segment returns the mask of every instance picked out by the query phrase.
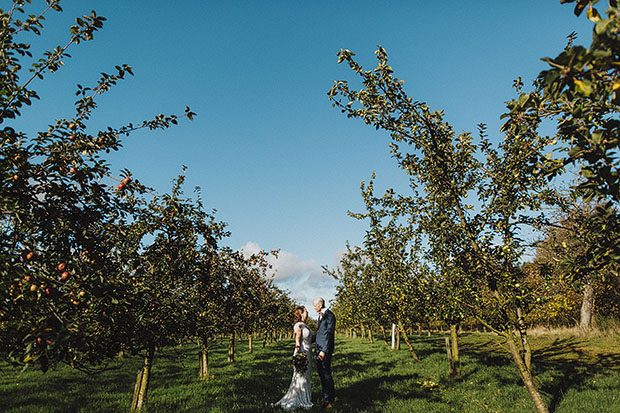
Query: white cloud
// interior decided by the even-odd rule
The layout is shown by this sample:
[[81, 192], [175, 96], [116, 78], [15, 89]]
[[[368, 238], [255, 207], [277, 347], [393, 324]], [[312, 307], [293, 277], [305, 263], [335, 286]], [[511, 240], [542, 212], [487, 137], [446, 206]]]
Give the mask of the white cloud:
[[[321, 296], [328, 302], [335, 298], [337, 280], [324, 273], [320, 264], [313, 260], [304, 260], [300, 257], [285, 251], [280, 251], [277, 258], [270, 256], [268, 261], [272, 266], [271, 276], [273, 276], [274, 282], [278, 287], [289, 292], [291, 297], [298, 303], [307, 307], [312, 317], [315, 317], [312, 305], [314, 298]], [[249, 242], [239, 249], [248, 255], [260, 251], [260, 246], [254, 242]], [[335, 252], [333, 265], [337, 265], [341, 257], [345, 250]]]
[[243, 252], [246, 257], [259, 252], [261, 250], [259, 245], [256, 243], [249, 241], [251, 242], [245, 243], [247, 244], [239, 249], [239, 250]]
[[[339, 267], [342, 258], [347, 252], [347, 248], [343, 248], [341, 249], [336, 251], [333, 255], [333, 267]], [[333, 268], [329, 268], [332, 269], [334, 269]]]

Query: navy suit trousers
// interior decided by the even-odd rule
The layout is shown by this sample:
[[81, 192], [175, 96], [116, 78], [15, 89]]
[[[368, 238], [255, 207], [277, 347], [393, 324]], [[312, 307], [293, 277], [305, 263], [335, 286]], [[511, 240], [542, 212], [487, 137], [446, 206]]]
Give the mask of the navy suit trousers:
[[334, 384], [332, 376], [331, 365], [331, 354], [325, 354], [323, 360], [320, 360], [317, 355], [316, 361], [317, 363], [317, 368], [320, 379], [323, 392], [322, 397], [329, 402], [333, 402], [335, 397], [335, 393]]

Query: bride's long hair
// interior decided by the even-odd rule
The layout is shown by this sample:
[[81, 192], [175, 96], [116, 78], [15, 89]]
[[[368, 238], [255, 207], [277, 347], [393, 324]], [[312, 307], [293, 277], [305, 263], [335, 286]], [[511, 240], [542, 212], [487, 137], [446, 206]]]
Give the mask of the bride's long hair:
[[294, 314], [294, 320], [293, 325], [294, 325], [298, 322], [302, 321], [302, 315], [306, 310], [307, 309], [303, 306], [298, 306], [295, 311]]

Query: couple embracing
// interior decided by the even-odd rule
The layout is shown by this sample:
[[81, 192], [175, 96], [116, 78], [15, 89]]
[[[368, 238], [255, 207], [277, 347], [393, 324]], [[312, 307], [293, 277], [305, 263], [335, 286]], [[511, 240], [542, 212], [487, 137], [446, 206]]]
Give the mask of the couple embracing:
[[323, 407], [331, 409], [335, 396], [334, 384], [331, 373], [331, 360], [334, 348], [334, 336], [336, 320], [334, 314], [326, 307], [323, 298], [314, 299], [313, 306], [318, 315], [318, 325], [316, 335], [313, 336], [311, 329], [305, 323], [308, 313], [305, 307], [301, 306], [295, 310], [293, 330], [295, 334], [295, 346], [294, 357], [301, 353], [305, 354], [308, 361], [305, 371], [302, 362], [299, 367], [296, 365], [291, 383], [287, 392], [274, 406], [289, 410], [301, 408], [310, 409], [313, 405], [311, 399], [311, 386], [310, 382], [311, 376], [311, 344], [315, 341], [316, 353], [316, 364], [322, 388]]

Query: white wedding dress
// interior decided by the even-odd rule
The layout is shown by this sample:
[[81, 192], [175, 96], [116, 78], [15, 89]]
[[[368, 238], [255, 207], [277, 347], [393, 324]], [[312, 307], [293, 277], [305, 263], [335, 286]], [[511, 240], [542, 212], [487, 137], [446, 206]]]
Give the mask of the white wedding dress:
[[[308, 365], [307, 370], [303, 373], [294, 370], [291, 382], [287, 392], [279, 401], [274, 404], [275, 407], [280, 407], [286, 410], [291, 410], [300, 408], [309, 410], [313, 405], [311, 401], [311, 368], [312, 364], [311, 349], [312, 331], [304, 324], [299, 322], [294, 325], [294, 330], [302, 329], [301, 351], [305, 352], [308, 357]], [[293, 354], [295, 356], [296, 350]]]

